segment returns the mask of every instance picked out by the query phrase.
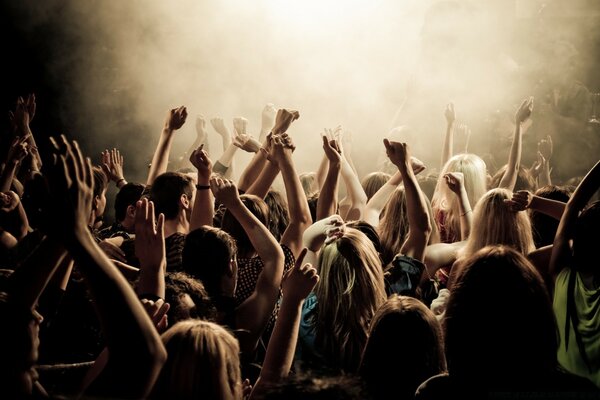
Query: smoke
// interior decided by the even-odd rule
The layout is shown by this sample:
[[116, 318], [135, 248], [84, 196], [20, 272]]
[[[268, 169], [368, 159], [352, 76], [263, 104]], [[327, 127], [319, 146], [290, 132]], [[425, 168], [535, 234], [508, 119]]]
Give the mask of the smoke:
[[[267, 103], [300, 111], [301, 118], [289, 129], [297, 145], [295, 157], [298, 172], [316, 170], [322, 153], [319, 135], [323, 128], [341, 125], [354, 136], [353, 157], [361, 175], [373, 170], [382, 148], [381, 141], [393, 127], [404, 126], [401, 140], [409, 141], [416, 156], [424, 160], [432, 169], [438, 166], [445, 121], [442, 113], [447, 102], [454, 101], [460, 122], [473, 127], [472, 144], [484, 151], [489, 129], [489, 115], [501, 107], [511, 113], [522, 98], [530, 94], [532, 85], [524, 85], [523, 71], [534, 65], [535, 36], [522, 34], [524, 25], [536, 25], [534, 13], [540, 2], [384, 0], [373, 1], [291, 0], [152, 1], [132, 0], [74, 1], [28, 1], [19, 5], [28, 16], [24, 30], [50, 24], [56, 27], [48, 68], [50, 77], [57, 77], [64, 87], [61, 108], [68, 131], [84, 143], [84, 148], [98, 160], [101, 149], [118, 147], [126, 157], [126, 170], [131, 179], [142, 181], [168, 109], [185, 104], [190, 115], [187, 124], [178, 132], [172, 153], [182, 153], [193, 141], [195, 115], [222, 116], [231, 127], [232, 117], [243, 116], [249, 120], [249, 132], [258, 135], [262, 107]], [[220, 138], [209, 128], [213, 160], [219, 156]], [[570, 37], [582, 36], [573, 25]]]

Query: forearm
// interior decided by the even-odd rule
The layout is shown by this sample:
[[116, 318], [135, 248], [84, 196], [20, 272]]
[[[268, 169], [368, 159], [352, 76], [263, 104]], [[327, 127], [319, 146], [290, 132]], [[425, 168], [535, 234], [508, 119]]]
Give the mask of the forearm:
[[440, 170], [442, 170], [448, 160], [452, 157], [453, 151], [454, 126], [453, 123], [448, 123], [447, 126], [443, 144], [442, 155]]
[[223, 153], [217, 162], [224, 166], [224, 167], [228, 168], [230, 167], [233, 160], [234, 156], [237, 151], [238, 147], [231, 143], [225, 148]]
[[338, 190], [339, 175], [341, 167], [341, 163], [328, 163], [329, 165], [326, 177], [321, 188], [317, 202], [317, 209], [316, 216], [317, 220], [320, 220], [336, 213], [338, 200], [337, 196]]
[[248, 194], [252, 194], [264, 199], [268, 193], [275, 179], [280, 172], [278, 167], [274, 162], [267, 161], [265, 165], [260, 174], [246, 192]]
[[19, 240], [23, 239], [29, 232], [29, 225], [27, 215], [21, 202], [19, 200], [19, 203], [15, 212], [18, 213], [18, 217], [19, 223], [18, 232], [19, 234], [17, 238]]
[[466, 240], [468, 237], [471, 229], [472, 223], [472, 218], [473, 214], [466, 190], [463, 186], [460, 192], [461, 193], [457, 194], [459, 201], [460, 224], [461, 236], [461, 240]]
[[555, 200], [544, 198], [539, 196], [533, 195], [529, 208], [547, 215], [557, 220], [560, 220], [564, 212], [566, 207], [566, 203]]
[[318, 252], [323, 244], [326, 238], [326, 227], [329, 222], [329, 218], [325, 216], [325, 218], [318, 220], [307, 228], [303, 234], [303, 246], [307, 248], [310, 252]]
[[281, 249], [278, 243], [265, 225], [264, 225], [240, 202], [227, 208], [243, 228], [251, 243], [260, 258], [264, 260], [274, 259], [280, 255]]
[[521, 124], [516, 122], [516, 124], [514, 135], [506, 171], [500, 181], [499, 188], [505, 188], [513, 191], [516, 183], [520, 166], [521, 158], [522, 143]]
[[167, 171], [168, 160], [174, 136], [174, 131], [166, 128], [164, 128], [159, 138], [159, 141], [153, 157], [146, 185], [152, 185], [156, 177]]
[[238, 184], [239, 189], [243, 191], [243, 192], [247, 192], [250, 187], [256, 180], [263, 170], [266, 165], [268, 161], [266, 156], [263, 151], [258, 151], [253, 157], [250, 162], [245, 169], [240, 178]]
[[190, 220], [190, 232], [201, 227], [206, 225], [213, 226], [214, 204], [212, 193], [209, 187], [209, 180], [199, 174], [198, 181], [198, 187]]
[[137, 288], [137, 293], [139, 296], [146, 295], [150, 295], [157, 296], [164, 299], [165, 297], [165, 279], [166, 259], [165, 262], [155, 265], [141, 265], [140, 269], [139, 280]]
[[402, 175], [405, 191], [409, 226], [411, 230], [417, 229], [420, 231], [429, 231], [431, 230], [426, 202], [422, 193], [418, 185], [417, 179], [409, 165], [400, 165], [399, 170]]
[[390, 197], [397, 188], [397, 187], [402, 181], [402, 176], [399, 170], [371, 197], [366, 206], [363, 219], [375, 227], [379, 226], [380, 215]]
[[18, 168], [18, 163], [9, 160], [6, 164], [0, 176], [0, 192], [6, 192], [10, 190], [13, 180]]
[[317, 170], [316, 175], [317, 184], [320, 191], [323, 186], [325, 182], [327, 176], [329, 163], [328, 158], [324, 155], [321, 160], [321, 162]]
[[367, 201], [367, 197], [357, 176], [350, 165], [347, 160], [343, 159], [341, 173], [345, 183], [349, 198], [350, 198], [351, 206], [346, 219], [349, 220], [357, 220], [361, 219]]
[[312, 223], [310, 211], [308, 204], [307, 198], [295, 169], [294, 163], [291, 159], [287, 159], [280, 167], [285, 187], [289, 210], [290, 218], [290, 224], [305, 224], [309, 225]]

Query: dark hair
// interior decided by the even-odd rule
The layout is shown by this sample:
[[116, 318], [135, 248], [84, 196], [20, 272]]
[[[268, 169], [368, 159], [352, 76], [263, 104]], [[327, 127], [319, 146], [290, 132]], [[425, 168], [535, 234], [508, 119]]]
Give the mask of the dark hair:
[[125, 219], [128, 206], [135, 206], [136, 203], [141, 197], [145, 187], [142, 184], [129, 182], [122, 187], [117, 194], [115, 198], [115, 202], [114, 206], [115, 212], [115, 217], [117, 221], [122, 221]]
[[[535, 246], [537, 248], [553, 244], [554, 238], [559, 224], [558, 220], [540, 212], [532, 209], [530, 209], [529, 214], [532, 226], [532, 230]], [[548, 185], [538, 189], [535, 193], [537, 196], [566, 203], [569, 199], [573, 191], [566, 187], [552, 185]]]
[[492, 380], [499, 385], [505, 380], [507, 385], [518, 380], [520, 376], [529, 376], [551, 372], [557, 368], [557, 356], [558, 342], [557, 329], [551, 300], [541, 276], [524, 256], [507, 246], [488, 246], [478, 251], [464, 261], [462, 273], [453, 288], [447, 307], [444, 320], [446, 356], [450, 375], [462, 380], [467, 379], [484, 385]]
[[319, 196], [319, 194], [315, 194], [315, 195], [307, 199], [308, 204], [312, 220], [313, 221], [317, 221], [317, 208]]
[[354, 220], [356, 221], [351, 221], [344, 224], [347, 226], [358, 230], [365, 234], [368, 238], [373, 244], [381, 259], [382, 251], [382, 247], [379, 235], [375, 227], [363, 220]]
[[[254, 251], [254, 249], [242, 226], [232, 214], [229, 210], [226, 210], [223, 215], [221, 223], [221, 228], [235, 239], [240, 257], [245, 257]], [[268, 226], [269, 212], [269, 208], [264, 200], [254, 195], [244, 194], [240, 196], [242, 202], [258, 220], [266, 226]]]
[[94, 185], [93, 192], [93, 196], [101, 196], [102, 192], [106, 190], [108, 186], [108, 178], [102, 169], [95, 165], [92, 169]]
[[264, 199], [269, 208], [269, 218], [267, 227], [276, 239], [278, 241], [280, 241], [282, 235], [289, 224], [289, 214], [286, 200], [278, 190], [270, 189]]
[[155, 208], [155, 213], [157, 216], [161, 213], [165, 214], [165, 219], [173, 219], [179, 214], [179, 202], [182, 195], [186, 195], [191, 200], [193, 193], [193, 180], [188, 176], [181, 173], [173, 172], [166, 172], [156, 177], [150, 191], [150, 200], [154, 202]]
[[[171, 326], [180, 321], [191, 318], [197, 318], [211, 321], [215, 321], [216, 317], [216, 309], [211, 300], [202, 282], [183, 272], [168, 272], [165, 276], [165, 301], [170, 304], [169, 315], [169, 325]], [[190, 309], [185, 300], [186, 294], [193, 301], [194, 306]]]
[[[524, 167], [520, 165], [518, 172], [516, 183], [513, 191], [523, 190], [534, 191], [537, 189], [537, 185], [530, 171]], [[490, 184], [490, 188], [495, 188], [499, 187], [499, 185], [505, 173], [508, 168], [508, 164], [504, 164], [493, 176]]]
[[229, 234], [222, 230], [217, 228], [207, 226], [203, 226], [192, 231], [186, 236], [182, 254], [182, 267], [185, 272], [194, 278], [201, 280], [208, 293], [211, 297], [221, 296], [221, 278], [228, 270], [230, 261], [236, 256], [237, 248], [235, 241]]

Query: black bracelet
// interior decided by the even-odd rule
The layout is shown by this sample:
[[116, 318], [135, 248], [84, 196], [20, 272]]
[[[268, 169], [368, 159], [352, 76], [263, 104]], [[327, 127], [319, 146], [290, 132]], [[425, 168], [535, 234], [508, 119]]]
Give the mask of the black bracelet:
[[210, 189], [210, 185], [198, 185], [197, 183], [196, 188], [198, 190], [205, 190]]

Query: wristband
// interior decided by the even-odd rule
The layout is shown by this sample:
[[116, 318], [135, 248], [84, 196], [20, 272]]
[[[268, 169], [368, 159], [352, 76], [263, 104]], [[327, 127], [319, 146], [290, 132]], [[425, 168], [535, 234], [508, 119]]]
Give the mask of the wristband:
[[205, 190], [210, 189], [210, 185], [198, 185], [197, 183], [196, 188], [198, 190]]

